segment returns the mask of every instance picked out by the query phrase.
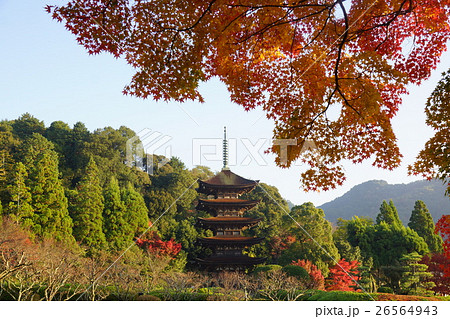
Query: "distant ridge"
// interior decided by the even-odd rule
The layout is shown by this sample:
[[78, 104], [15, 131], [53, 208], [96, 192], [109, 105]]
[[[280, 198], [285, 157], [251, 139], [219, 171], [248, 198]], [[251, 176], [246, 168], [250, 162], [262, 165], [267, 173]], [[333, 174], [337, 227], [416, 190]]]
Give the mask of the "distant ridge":
[[416, 200], [421, 200], [425, 202], [435, 222], [444, 214], [450, 214], [450, 199], [445, 196], [445, 185], [440, 181], [418, 181], [405, 184], [389, 184], [383, 180], [371, 180], [355, 186], [342, 196], [320, 206], [324, 211], [327, 219], [335, 224], [338, 218], [351, 219], [354, 215], [370, 217], [374, 220], [379, 212], [379, 208], [383, 200], [388, 200], [392, 199], [398, 211], [400, 218], [405, 226], [408, 222]]

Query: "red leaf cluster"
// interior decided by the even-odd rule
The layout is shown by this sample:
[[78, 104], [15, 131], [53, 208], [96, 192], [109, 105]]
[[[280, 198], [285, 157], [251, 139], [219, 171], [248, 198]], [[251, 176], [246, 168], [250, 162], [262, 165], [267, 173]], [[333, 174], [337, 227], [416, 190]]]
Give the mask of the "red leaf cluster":
[[158, 257], [168, 256], [174, 258], [181, 250], [181, 244], [174, 241], [174, 239], [170, 239], [169, 241], [164, 241], [153, 231], [148, 238], [144, 239], [139, 238], [135, 241], [138, 246], [148, 252]]
[[326, 289], [329, 291], [333, 290], [348, 291], [352, 291], [356, 290], [354, 286], [356, 280], [357, 282], [359, 271], [358, 272], [359, 262], [355, 260], [348, 262], [344, 260], [346, 259], [341, 259], [337, 264], [330, 268], [330, 272], [327, 280], [327, 284]]
[[424, 256], [421, 262], [422, 263], [428, 266], [428, 271], [433, 274], [431, 281], [435, 283], [436, 286], [432, 289], [436, 294], [445, 295], [450, 295], [450, 277], [448, 273], [448, 269], [450, 268], [450, 259], [443, 254], [434, 254], [430, 256]]
[[312, 262], [307, 260], [302, 260], [298, 259], [300, 260], [294, 261], [292, 262], [292, 266], [293, 265], [299, 266], [305, 269], [308, 273], [310, 277], [310, 284], [308, 288], [313, 289], [318, 289], [323, 290], [324, 288], [325, 279], [320, 269], [318, 269], [316, 265], [312, 264]]
[[[439, 220], [436, 225], [435, 230], [436, 233], [440, 233], [441, 236], [444, 242], [444, 256], [448, 259], [446, 260], [450, 260], [450, 215], [443, 215]], [[446, 277], [450, 277], [450, 265], [448, 262], [443, 269], [442, 269]]]

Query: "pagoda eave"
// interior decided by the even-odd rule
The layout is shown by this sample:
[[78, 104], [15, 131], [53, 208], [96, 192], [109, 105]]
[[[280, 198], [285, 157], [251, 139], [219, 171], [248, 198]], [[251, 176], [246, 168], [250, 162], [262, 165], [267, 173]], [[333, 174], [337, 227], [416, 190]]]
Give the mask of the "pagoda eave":
[[211, 227], [216, 228], [229, 226], [230, 227], [235, 226], [242, 227], [255, 225], [259, 223], [262, 219], [263, 218], [246, 218], [240, 217], [242, 218], [224, 217], [213, 217], [211, 218], [198, 218], [198, 221], [200, 225], [207, 227]]
[[238, 246], [245, 247], [254, 245], [259, 243], [265, 238], [261, 237], [253, 237], [233, 236], [215, 236], [211, 237], [201, 237], [198, 239], [203, 245], [208, 246], [224, 246], [224, 245], [228, 246], [232, 245], [233, 246]]
[[203, 259], [197, 258], [197, 261], [201, 264], [207, 266], [253, 266], [265, 262], [266, 258], [251, 257], [244, 255], [240, 256], [226, 257], [218, 256], [214, 256], [208, 257]]

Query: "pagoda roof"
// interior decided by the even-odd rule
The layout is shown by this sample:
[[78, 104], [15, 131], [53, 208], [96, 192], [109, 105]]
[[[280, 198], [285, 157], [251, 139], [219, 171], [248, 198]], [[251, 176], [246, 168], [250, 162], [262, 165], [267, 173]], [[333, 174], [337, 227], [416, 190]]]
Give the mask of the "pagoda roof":
[[202, 264], [207, 265], [215, 265], [219, 266], [224, 265], [254, 265], [262, 263], [267, 259], [265, 258], [250, 257], [246, 255], [241, 255], [243, 256], [212, 256], [202, 259], [198, 258], [197, 261], [198, 261]]
[[201, 224], [210, 225], [218, 225], [216, 226], [228, 225], [232, 224], [233, 225], [241, 225], [239, 226], [251, 225], [256, 224], [262, 220], [262, 218], [237, 217], [213, 217], [211, 218], [198, 218], [198, 220]]
[[213, 236], [211, 237], [200, 237], [199, 240], [202, 244], [213, 246], [220, 245], [227, 245], [229, 244], [243, 246], [254, 245], [259, 243], [265, 238], [261, 237], [255, 237], [233, 236]]
[[198, 202], [196, 209], [201, 210], [209, 211], [215, 207], [225, 206], [231, 208], [251, 208], [255, 206], [260, 202], [256, 200], [246, 200], [234, 198], [228, 198], [222, 199], [199, 199]]
[[223, 169], [222, 171], [217, 174], [213, 177], [207, 180], [199, 180], [199, 192], [208, 193], [205, 189], [245, 189], [249, 188], [252, 189], [256, 186], [259, 181], [257, 180], [250, 180], [242, 177], [234, 173], [227, 169]]

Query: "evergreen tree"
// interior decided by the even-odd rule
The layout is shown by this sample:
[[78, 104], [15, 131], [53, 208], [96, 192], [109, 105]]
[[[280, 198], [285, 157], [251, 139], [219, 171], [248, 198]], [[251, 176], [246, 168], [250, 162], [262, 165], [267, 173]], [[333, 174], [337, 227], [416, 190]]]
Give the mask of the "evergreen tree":
[[333, 241], [332, 234], [332, 226], [330, 222], [325, 219], [325, 215], [322, 209], [317, 208], [311, 203], [306, 203], [300, 206], [294, 206], [291, 210], [290, 217], [286, 216], [285, 224], [289, 225], [288, 232], [296, 237], [296, 241], [288, 249], [284, 251], [279, 259], [280, 264], [287, 264], [299, 259], [305, 259], [310, 261], [320, 269], [325, 277], [328, 275], [329, 267], [335, 264], [335, 261], [340, 259], [339, 253]]
[[130, 242], [135, 236], [141, 235], [149, 226], [148, 211], [145, 202], [141, 194], [135, 190], [131, 183], [128, 183], [124, 190], [122, 192], [122, 198], [125, 208], [125, 220], [129, 225], [131, 231], [129, 235]]
[[102, 214], [104, 209], [102, 189], [98, 175], [99, 175], [97, 166], [92, 158], [91, 158], [84, 172], [82, 179], [77, 185], [77, 195], [74, 199], [74, 204], [72, 207], [71, 215], [74, 223], [73, 231], [75, 239], [83, 245], [88, 246], [90, 251], [93, 251], [106, 248], [106, 239], [103, 230], [103, 218]]
[[45, 127], [44, 123], [27, 112], [20, 117], [12, 123], [13, 133], [22, 140], [32, 136], [35, 132], [36, 133], [43, 135], [45, 131]]
[[13, 178], [12, 182], [8, 185], [7, 189], [10, 195], [11, 200], [8, 206], [8, 211], [11, 216], [18, 221], [24, 226], [33, 229], [35, 217], [32, 205], [31, 206], [32, 201], [31, 197], [30, 188], [26, 184], [28, 177], [26, 169], [23, 163], [19, 162], [14, 166], [13, 174]]
[[53, 144], [39, 134], [35, 133], [26, 141], [24, 151], [24, 159], [26, 167], [29, 169], [27, 185], [30, 187], [32, 201], [32, 205], [34, 212], [32, 229], [38, 236], [51, 237], [60, 240], [71, 242], [73, 241], [72, 230], [72, 220], [69, 215], [68, 210], [68, 203], [59, 175], [57, 154], [53, 149]]
[[104, 192], [103, 228], [110, 250], [114, 251], [118, 251], [126, 247], [126, 245], [132, 243], [129, 241], [131, 230], [129, 225], [125, 219], [125, 207], [121, 199], [119, 183], [115, 177], [112, 177]]
[[433, 274], [427, 271], [428, 266], [420, 262], [422, 258], [422, 256], [415, 252], [408, 254], [404, 255], [400, 260], [403, 266], [403, 272], [400, 281], [402, 293], [406, 294], [423, 295], [430, 294], [432, 293], [431, 289], [436, 285], [431, 281]]
[[383, 221], [390, 225], [402, 225], [402, 223], [400, 219], [396, 208], [392, 200], [390, 200], [389, 204], [385, 201], [384, 200], [380, 208], [380, 212], [377, 216], [376, 219], [376, 223], [379, 224]]
[[414, 210], [412, 212], [408, 225], [411, 229], [415, 230], [418, 234], [420, 236], [424, 239], [428, 246], [430, 252], [435, 253], [439, 253], [443, 251], [443, 241], [441, 237], [437, 234], [435, 234], [435, 225], [432, 217], [423, 201], [419, 200], [415, 202]]

